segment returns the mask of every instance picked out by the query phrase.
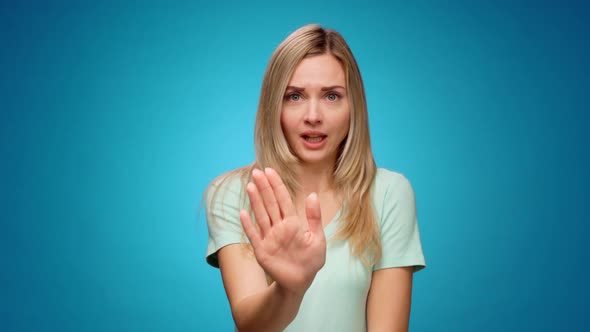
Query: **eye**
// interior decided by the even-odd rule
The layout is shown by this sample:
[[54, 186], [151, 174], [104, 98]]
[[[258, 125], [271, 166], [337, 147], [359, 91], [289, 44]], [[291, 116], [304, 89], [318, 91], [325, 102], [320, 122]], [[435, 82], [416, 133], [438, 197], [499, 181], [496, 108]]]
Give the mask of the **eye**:
[[339, 95], [335, 93], [331, 93], [327, 95], [327, 99], [330, 101], [337, 101], [339, 97]]
[[289, 101], [297, 102], [301, 100], [301, 95], [297, 93], [291, 93], [286, 96], [285, 99]]

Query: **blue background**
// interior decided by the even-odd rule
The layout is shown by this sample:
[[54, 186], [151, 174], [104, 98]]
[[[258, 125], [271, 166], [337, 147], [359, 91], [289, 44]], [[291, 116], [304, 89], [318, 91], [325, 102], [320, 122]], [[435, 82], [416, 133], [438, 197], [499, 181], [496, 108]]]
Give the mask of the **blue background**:
[[253, 158], [253, 125], [262, 77], [272, 51], [291, 31], [313, 21], [342, 32], [356, 56], [366, 85], [374, 152], [379, 165], [405, 174], [413, 184], [417, 198], [419, 223], [428, 267], [415, 275], [411, 331], [582, 331], [588, 329], [588, 237], [589, 135], [589, 10], [577, 2], [405, 2], [360, 5], [353, 2], [291, 2], [283, 4], [187, 3], [36, 3], [1, 5], [0, 106], [2, 237], [0, 243], [0, 330], [4, 331], [232, 331], [233, 324], [218, 270], [208, 267], [204, 259], [207, 237], [204, 218], [199, 217], [201, 196], [209, 181], [223, 172], [251, 162]]

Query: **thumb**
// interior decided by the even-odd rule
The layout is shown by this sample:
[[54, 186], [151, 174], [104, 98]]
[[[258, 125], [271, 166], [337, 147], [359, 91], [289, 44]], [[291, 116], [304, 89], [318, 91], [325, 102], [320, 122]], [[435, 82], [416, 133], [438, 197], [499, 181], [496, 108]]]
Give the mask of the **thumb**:
[[323, 230], [322, 228], [321, 213], [320, 207], [319, 200], [316, 193], [312, 193], [306, 198], [305, 205], [306, 215], [309, 227], [309, 229], [312, 233], [316, 233]]

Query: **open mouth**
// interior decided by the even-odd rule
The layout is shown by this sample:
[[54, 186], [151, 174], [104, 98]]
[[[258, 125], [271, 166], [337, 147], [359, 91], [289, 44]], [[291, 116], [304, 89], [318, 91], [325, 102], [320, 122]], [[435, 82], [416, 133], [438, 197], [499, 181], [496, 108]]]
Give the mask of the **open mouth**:
[[318, 143], [322, 141], [326, 138], [326, 135], [302, 135], [302, 136], [307, 142], [314, 143]]

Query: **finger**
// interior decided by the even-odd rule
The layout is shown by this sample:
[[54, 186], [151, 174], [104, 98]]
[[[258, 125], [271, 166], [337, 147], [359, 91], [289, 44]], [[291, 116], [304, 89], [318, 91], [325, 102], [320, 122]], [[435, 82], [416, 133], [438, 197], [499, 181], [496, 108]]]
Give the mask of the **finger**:
[[306, 199], [305, 203], [306, 215], [308, 222], [309, 226], [309, 230], [313, 233], [317, 233], [321, 231], [323, 232], [321, 217], [321, 212], [320, 207], [319, 200], [316, 193], [311, 193]]
[[287, 188], [278, 174], [274, 169], [270, 168], [265, 168], [265, 173], [274, 192], [280, 209], [284, 217], [297, 215], [296, 210], [293, 204], [291, 196]]
[[266, 176], [261, 170], [255, 169], [252, 174], [256, 186], [262, 197], [263, 204], [270, 219], [271, 225], [280, 222], [282, 219], [280, 209], [272, 187], [269, 182]]
[[243, 210], [241, 210], [240, 215], [240, 219], [244, 230], [253, 247], [253, 248], [257, 248], [259, 243], [260, 243], [261, 239], [259, 232], [256, 228], [252, 222], [250, 217], [247, 211]]
[[265, 208], [261, 197], [256, 186], [252, 183], [248, 183], [246, 190], [248, 194], [250, 201], [251, 206], [253, 210], [256, 222], [260, 228], [261, 233], [263, 238], [267, 235], [269, 231], [271, 226], [270, 221]]

